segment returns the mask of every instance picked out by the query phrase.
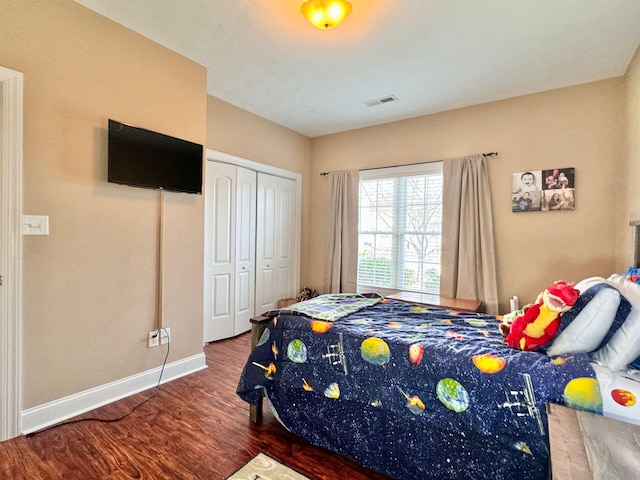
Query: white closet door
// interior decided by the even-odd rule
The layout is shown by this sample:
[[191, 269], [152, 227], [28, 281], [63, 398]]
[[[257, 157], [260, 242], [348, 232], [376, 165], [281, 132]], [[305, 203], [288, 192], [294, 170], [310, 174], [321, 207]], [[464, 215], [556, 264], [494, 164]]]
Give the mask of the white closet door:
[[296, 262], [294, 253], [295, 245], [296, 185], [295, 181], [270, 175], [258, 173], [258, 182], [256, 249], [256, 274], [255, 313], [260, 314], [275, 308], [278, 299], [294, 296], [297, 290], [296, 279]]
[[235, 335], [248, 331], [251, 327], [250, 319], [254, 316], [255, 267], [255, 258], [256, 208], [257, 173], [237, 166], [236, 187], [236, 224], [235, 231], [236, 235], [235, 298]]
[[276, 299], [292, 297], [297, 293], [297, 285], [294, 284], [296, 276], [294, 271], [295, 265], [294, 249], [295, 239], [295, 209], [296, 185], [294, 181], [278, 177], [277, 227], [276, 243], [277, 249], [277, 279], [275, 295]]
[[234, 276], [235, 264], [235, 198], [236, 166], [211, 162], [207, 162], [205, 201], [206, 228], [205, 233], [208, 248], [205, 252], [205, 298], [204, 341], [209, 342], [233, 336], [235, 328], [234, 314], [235, 292], [235, 280]]
[[210, 342], [234, 336], [250, 330], [250, 318], [275, 308], [278, 299], [294, 296], [298, 290], [300, 181], [262, 172], [264, 167], [247, 161], [239, 164], [232, 161], [236, 158], [220, 153], [218, 161], [212, 160], [209, 151], [205, 171], [205, 271], [204, 300], [204, 342]]
[[255, 313], [261, 314], [276, 307], [276, 243], [278, 181], [278, 177], [259, 173], [258, 177], [257, 200], [256, 260]]

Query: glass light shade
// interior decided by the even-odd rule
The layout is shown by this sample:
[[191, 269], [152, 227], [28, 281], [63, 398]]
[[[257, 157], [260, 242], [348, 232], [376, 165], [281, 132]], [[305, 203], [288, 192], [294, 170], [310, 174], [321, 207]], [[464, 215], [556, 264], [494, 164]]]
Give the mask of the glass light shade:
[[316, 27], [324, 30], [334, 28], [337, 26], [348, 16], [352, 9], [351, 3], [345, 0], [309, 0], [301, 5], [301, 10], [304, 16]]

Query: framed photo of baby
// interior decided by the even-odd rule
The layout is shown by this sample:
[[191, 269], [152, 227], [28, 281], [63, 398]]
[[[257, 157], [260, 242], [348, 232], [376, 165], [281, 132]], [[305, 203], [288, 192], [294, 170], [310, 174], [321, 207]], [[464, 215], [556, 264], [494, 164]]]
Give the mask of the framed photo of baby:
[[542, 203], [542, 171], [526, 171], [513, 174], [512, 187], [512, 212], [521, 212], [540, 211]]
[[575, 206], [575, 168], [554, 168], [553, 169], [530, 171], [514, 173], [512, 181], [512, 212], [542, 211], [549, 212], [553, 211], [574, 210]]

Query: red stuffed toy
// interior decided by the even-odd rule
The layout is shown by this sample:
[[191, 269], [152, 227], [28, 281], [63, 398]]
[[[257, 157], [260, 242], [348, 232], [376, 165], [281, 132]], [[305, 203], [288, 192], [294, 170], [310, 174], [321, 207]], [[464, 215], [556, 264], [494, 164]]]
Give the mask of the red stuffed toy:
[[525, 351], [533, 350], [551, 341], [555, 336], [559, 326], [562, 313], [566, 312], [575, 304], [580, 292], [564, 281], [557, 281], [543, 292], [537, 303], [527, 308], [522, 315], [514, 319], [506, 336], [505, 340], [509, 347]]

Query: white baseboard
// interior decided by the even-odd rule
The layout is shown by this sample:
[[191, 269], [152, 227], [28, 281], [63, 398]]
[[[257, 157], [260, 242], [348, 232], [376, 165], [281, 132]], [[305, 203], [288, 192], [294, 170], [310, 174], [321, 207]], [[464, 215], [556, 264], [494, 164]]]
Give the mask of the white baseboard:
[[[45, 428], [91, 410], [156, 386], [160, 374], [161, 366], [153, 369], [75, 394], [22, 411], [21, 416], [23, 434], [31, 433]], [[162, 384], [206, 368], [206, 357], [204, 353], [195, 355], [167, 364], [162, 375]]]

